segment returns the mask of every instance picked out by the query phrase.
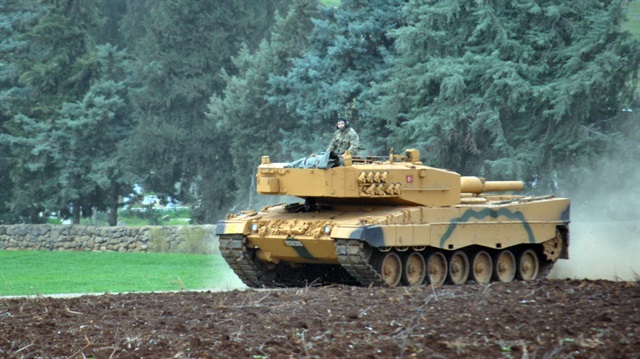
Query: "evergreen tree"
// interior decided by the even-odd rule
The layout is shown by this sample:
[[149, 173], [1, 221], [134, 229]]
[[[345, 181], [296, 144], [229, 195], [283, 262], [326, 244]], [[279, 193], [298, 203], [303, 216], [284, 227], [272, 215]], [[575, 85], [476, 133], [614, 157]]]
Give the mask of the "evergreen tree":
[[19, 28], [19, 32], [11, 37], [21, 45], [7, 59], [10, 67], [17, 76], [16, 81], [8, 91], [4, 108], [7, 120], [3, 137], [17, 145], [10, 147], [11, 161], [11, 181], [21, 186], [14, 188], [10, 209], [15, 213], [20, 213], [21, 220], [36, 221], [50, 195], [55, 195], [53, 184], [56, 177], [55, 168], [41, 146], [50, 141], [43, 137], [50, 129], [63, 103], [81, 98], [88, 89], [94, 69], [90, 53], [93, 43], [90, 31], [101, 25], [101, 19], [95, 9], [95, 3], [91, 4], [76, 0], [63, 0], [61, 1], [45, 1], [34, 4], [29, 2], [20, 5], [34, 5], [33, 10], [36, 16], [26, 25]]
[[[60, 196], [61, 201], [72, 201], [74, 205], [84, 209], [85, 214], [89, 214], [88, 209], [109, 210], [108, 224], [113, 226], [117, 225], [117, 213], [120, 197], [131, 193], [135, 178], [122, 159], [124, 153], [122, 147], [131, 135], [134, 125], [128, 91], [135, 86], [135, 76], [128, 71], [131, 67], [124, 51], [118, 51], [112, 44], [97, 46], [96, 58], [99, 64], [99, 76], [81, 101], [64, 104], [60, 112], [60, 117], [54, 124], [55, 130], [53, 140], [60, 150], [52, 153], [54, 161], [59, 168]], [[74, 223], [79, 223], [79, 212], [74, 212]]]
[[[7, 187], [11, 190], [6, 205], [9, 213], [5, 218], [11, 222], [36, 223], [42, 221], [41, 215], [46, 209], [46, 201], [50, 193], [56, 190], [53, 181], [55, 177], [55, 167], [50, 158], [42, 152], [51, 145], [48, 139], [49, 124], [45, 122], [39, 122], [24, 115], [15, 115], [6, 127], [10, 130], [0, 135], [0, 142], [7, 148], [9, 173]], [[12, 129], [10, 124], [19, 130], [20, 136], [9, 135]]]
[[394, 65], [389, 77], [377, 87], [381, 97], [377, 110], [386, 116], [393, 133], [388, 142], [427, 149], [428, 162], [470, 174], [485, 175], [492, 178], [521, 178], [544, 187], [554, 186], [558, 179], [551, 174], [575, 162], [586, 160], [604, 146], [615, 129], [614, 121], [622, 103], [630, 101], [633, 77], [637, 75], [639, 59], [638, 43], [620, 29], [625, 2], [621, 0], [605, 1], [542, 1], [508, 0], [485, 2], [466, 0], [453, 2], [408, 3], [405, 7], [406, 26], [393, 32], [396, 53], [387, 60]]
[[111, 44], [97, 47], [96, 54], [97, 72], [99, 76], [81, 101], [64, 103], [53, 122], [39, 121], [24, 115], [16, 115], [13, 122], [20, 130], [22, 136], [10, 135], [1, 136], [11, 147], [15, 154], [19, 154], [13, 174], [21, 186], [14, 191], [14, 206], [27, 205], [34, 202], [39, 210], [59, 210], [64, 217], [72, 216], [74, 225], [79, 223], [81, 215], [88, 216], [95, 210], [110, 210], [109, 225], [115, 225], [117, 221], [118, 196], [130, 193], [134, 178], [127, 175], [121, 160], [120, 144], [130, 136], [133, 125], [128, 97], [132, 76], [126, 72], [128, 65], [123, 51], [117, 51]]
[[97, 2], [96, 4], [99, 12], [103, 15], [104, 19], [100, 28], [96, 29], [95, 33], [96, 43], [101, 44], [112, 44], [120, 48], [127, 48], [129, 43], [127, 41], [122, 23], [124, 18], [127, 13], [129, 6], [134, 6], [138, 1], [133, 2], [128, 0], [107, 0], [109, 1]]
[[[19, 84], [19, 73], [16, 56], [24, 51], [27, 46], [27, 42], [20, 38], [20, 34], [24, 33], [44, 9], [34, 1], [20, 0], [0, 0], [0, 133], [6, 133], [6, 126], [15, 113], [16, 103], [28, 101], [29, 95]], [[14, 184], [10, 177], [12, 161], [10, 157], [10, 145], [5, 141], [0, 141], [0, 183], [0, 223], [8, 223], [20, 221], [20, 217], [29, 216], [30, 211], [20, 212], [11, 206]]]
[[379, 151], [388, 132], [381, 124], [380, 118], [371, 110], [372, 96], [371, 85], [387, 67], [383, 58], [393, 44], [393, 40], [387, 36], [387, 32], [402, 25], [402, 0], [380, 0], [376, 1], [346, 0], [337, 8], [326, 8], [314, 22], [315, 26], [309, 40], [311, 48], [301, 57], [293, 60], [293, 68], [286, 76], [275, 75], [272, 79], [272, 101], [280, 101], [291, 111], [299, 115], [300, 119], [292, 129], [286, 130], [283, 145], [294, 153], [304, 156], [326, 150], [338, 115], [346, 116], [351, 119], [351, 124], [360, 134], [361, 140], [369, 152]]
[[88, 91], [97, 65], [91, 61], [91, 52], [96, 46], [91, 32], [101, 26], [104, 20], [97, 11], [97, 2], [87, 2], [78, 0], [43, 1], [48, 10], [24, 36], [28, 44], [28, 48], [20, 62], [20, 82], [30, 90], [30, 102], [23, 105], [19, 112], [32, 117], [48, 121], [56, 117], [62, 103], [78, 100]]
[[59, 211], [65, 216], [73, 216], [73, 223], [79, 223], [81, 215], [89, 216], [94, 209], [110, 209], [110, 223], [116, 225], [118, 196], [131, 187], [132, 177], [124, 175], [119, 159], [118, 143], [127, 137], [132, 126], [127, 89], [131, 86], [132, 74], [124, 68], [131, 68], [123, 53], [108, 45], [95, 48], [95, 38], [105, 20], [98, 10], [103, 2], [90, 3], [69, 0], [43, 3], [48, 5], [34, 24], [26, 28], [20, 38], [25, 45], [11, 57], [12, 65], [19, 74], [13, 88], [5, 92], [9, 99], [4, 113], [7, 117], [2, 143], [9, 145], [11, 157], [11, 181], [16, 184], [11, 195], [11, 210], [21, 216], [21, 221], [38, 221], [40, 212]]
[[[142, 61], [142, 89], [134, 94], [137, 116], [140, 121], [131, 144], [137, 168], [147, 188], [153, 188], [158, 194], [173, 195], [184, 201], [198, 201], [203, 195], [213, 201], [202, 205], [208, 212], [197, 214], [196, 219], [211, 221], [216, 219], [212, 215], [230, 195], [227, 189], [232, 186], [231, 165], [228, 161], [228, 139], [224, 133], [211, 133], [205, 117], [208, 100], [214, 93], [220, 93], [225, 86], [219, 69], [224, 69], [231, 74], [235, 73], [231, 60], [244, 41], [253, 50], [272, 24], [274, 11], [289, 1], [276, 1], [265, 3], [250, 1], [222, 1], [190, 0], [164, 1], [145, 1], [143, 11], [138, 8], [126, 15], [122, 22], [136, 33], [145, 35], [134, 46], [136, 56]], [[131, 16], [142, 21], [144, 27], [134, 26]]]
[[307, 44], [306, 39], [312, 28], [311, 18], [316, 14], [317, 0], [295, 0], [286, 17], [276, 16], [276, 22], [271, 33], [270, 41], [264, 40], [257, 51], [253, 54], [246, 45], [232, 61], [239, 74], [233, 76], [223, 73], [226, 86], [222, 95], [211, 96], [207, 116], [214, 127], [207, 129], [206, 133], [223, 133], [227, 139], [230, 157], [232, 161], [235, 192], [233, 203], [237, 208], [253, 208], [255, 204], [255, 169], [259, 163], [261, 155], [268, 154], [273, 158], [287, 161], [292, 158], [286, 147], [282, 146], [284, 131], [289, 131], [297, 126], [297, 118], [280, 105], [269, 103], [267, 96], [270, 86], [268, 82], [270, 76], [283, 75], [292, 67], [289, 59], [301, 56]]

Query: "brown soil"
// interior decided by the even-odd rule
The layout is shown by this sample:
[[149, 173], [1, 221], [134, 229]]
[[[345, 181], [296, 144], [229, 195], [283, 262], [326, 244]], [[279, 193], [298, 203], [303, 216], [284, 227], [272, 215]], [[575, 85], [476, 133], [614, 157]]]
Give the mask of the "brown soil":
[[640, 358], [640, 282], [548, 280], [537, 283], [516, 282], [509, 284], [447, 286], [437, 289], [429, 287], [370, 288], [338, 286], [274, 290], [255, 290], [224, 292], [193, 292], [89, 296], [61, 299], [47, 297], [0, 299], [0, 357], [23, 358], [93, 357], [98, 358], [326, 358], [344, 357], [363, 358], [451, 358], [455, 357], [508, 358]]

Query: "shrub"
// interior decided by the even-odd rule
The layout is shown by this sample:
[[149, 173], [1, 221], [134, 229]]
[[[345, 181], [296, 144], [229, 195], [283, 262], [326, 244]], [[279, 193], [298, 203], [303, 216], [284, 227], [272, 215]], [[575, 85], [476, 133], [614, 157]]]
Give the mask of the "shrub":
[[155, 227], [150, 230], [149, 237], [149, 250], [153, 252], [166, 253], [170, 253], [170, 245], [168, 237], [165, 231], [160, 227]]
[[187, 226], [183, 226], [176, 231], [175, 240], [172, 240], [167, 231], [162, 227], [155, 227], [150, 230], [149, 235], [149, 250], [153, 252], [192, 254], [210, 254], [214, 253], [214, 244], [207, 241], [207, 233], [203, 228]]
[[213, 246], [211, 243], [207, 243], [206, 236], [206, 232], [203, 228], [197, 227], [189, 227], [183, 226], [180, 232], [184, 238], [183, 247], [180, 253], [201, 254], [213, 254]]

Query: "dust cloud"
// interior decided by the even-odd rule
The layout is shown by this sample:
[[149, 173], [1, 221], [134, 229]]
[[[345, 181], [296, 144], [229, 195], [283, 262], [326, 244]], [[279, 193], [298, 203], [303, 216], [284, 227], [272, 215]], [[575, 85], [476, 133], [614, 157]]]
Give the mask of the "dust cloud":
[[571, 200], [571, 212], [569, 260], [558, 260], [548, 278], [558, 279], [599, 279], [623, 281], [640, 281], [640, 143], [637, 139], [640, 126], [634, 126], [629, 138], [617, 150], [593, 164], [592, 168], [584, 175], [579, 185], [566, 193]]
[[557, 279], [569, 278], [574, 279], [600, 279], [622, 281], [633, 281], [640, 280], [640, 225], [638, 221], [633, 222], [572, 222], [571, 227], [570, 260], [558, 260], [548, 278]]
[[[204, 289], [216, 291], [227, 291], [241, 289], [246, 289], [247, 287], [226, 263], [222, 259], [219, 246], [219, 237], [214, 235], [212, 238], [208, 238], [211, 242], [213, 247], [212, 248], [213, 255], [208, 257], [210, 261], [211, 275], [207, 278], [203, 284]], [[215, 225], [213, 230], [215, 233]]]

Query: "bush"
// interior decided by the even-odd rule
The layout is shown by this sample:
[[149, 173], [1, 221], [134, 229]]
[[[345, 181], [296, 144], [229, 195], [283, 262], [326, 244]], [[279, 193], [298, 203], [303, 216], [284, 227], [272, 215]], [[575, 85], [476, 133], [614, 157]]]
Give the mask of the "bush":
[[153, 252], [164, 253], [171, 253], [169, 240], [167, 235], [165, 231], [161, 228], [152, 228], [149, 234], [149, 250]]
[[183, 248], [179, 253], [200, 254], [210, 254], [214, 251], [211, 243], [207, 243], [206, 238], [206, 233], [204, 229], [199, 227], [183, 227], [181, 232], [184, 236]]
[[192, 254], [212, 254], [214, 251], [213, 243], [207, 243], [206, 232], [203, 228], [197, 227], [182, 226], [176, 233], [177, 240], [173, 241], [163, 227], [156, 227], [152, 228], [149, 234], [149, 250], [153, 252]]

